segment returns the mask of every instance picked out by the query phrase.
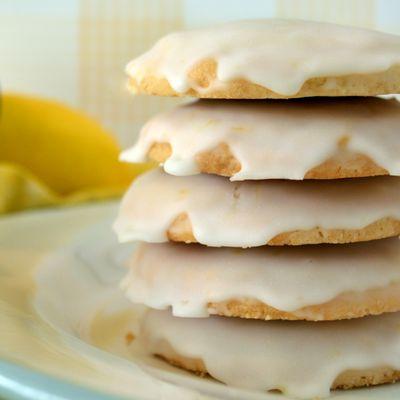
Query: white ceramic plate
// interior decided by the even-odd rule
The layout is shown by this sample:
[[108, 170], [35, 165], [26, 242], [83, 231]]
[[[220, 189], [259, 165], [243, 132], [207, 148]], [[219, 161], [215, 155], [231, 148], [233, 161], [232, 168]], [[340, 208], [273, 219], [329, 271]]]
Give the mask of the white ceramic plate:
[[[0, 299], [7, 307], [0, 308], [0, 324], [14, 334], [6, 336], [0, 331], [0, 357], [13, 363], [0, 364], [0, 393], [24, 399], [53, 398], [75, 399], [80, 398], [115, 399], [121, 397], [137, 399], [204, 399], [212, 398], [235, 399], [288, 399], [281, 395], [248, 391], [229, 387], [209, 379], [200, 378], [168, 365], [144, 353], [137, 339], [128, 345], [125, 334], [129, 331], [136, 336], [139, 321], [143, 311], [143, 307], [135, 307], [126, 300], [118, 289], [118, 282], [125, 272], [123, 264], [133, 245], [118, 245], [110, 227], [115, 211], [115, 204], [80, 207], [72, 209], [28, 214], [0, 220], [0, 275], [10, 274], [9, 263], [13, 262], [16, 269], [10, 271], [26, 270], [27, 274], [31, 273], [33, 264], [37, 266], [32, 276], [36, 283], [34, 292], [26, 283], [27, 301], [38, 313], [31, 313], [26, 305], [20, 309], [14, 297], [7, 298], [6, 291], [0, 292]], [[362, 400], [373, 399], [387, 400], [400, 398], [400, 385], [387, 385], [370, 389], [336, 392], [330, 398]], [[22, 338], [26, 347], [15, 341], [16, 336]], [[12, 282], [18, 286], [18, 278], [10, 276]], [[35, 373], [35, 369], [57, 377]], [[15, 363], [29, 367], [21, 370]], [[20, 284], [16, 290], [24, 291]], [[48, 397], [38, 397], [39, 392]]]

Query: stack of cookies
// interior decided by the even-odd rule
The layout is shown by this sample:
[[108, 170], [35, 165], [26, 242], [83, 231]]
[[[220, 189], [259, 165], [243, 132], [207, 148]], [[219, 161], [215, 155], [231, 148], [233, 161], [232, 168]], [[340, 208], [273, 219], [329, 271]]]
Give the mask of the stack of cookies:
[[204, 98], [156, 116], [145, 125], [135, 146], [122, 154], [122, 159], [129, 162], [155, 161], [163, 167], [152, 170], [135, 181], [123, 199], [115, 229], [121, 241], [141, 241], [130, 260], [129, 273], [122, 284], [129, 299], [152, 307], [143, 323], [143, 336], [150, 351], [171, 363], [200, 374], [208, 374], [225, 384], [259, 390], [277, 390], [297, 398], [326, 397], [331, 389], [356, 387], [396, 381], [400, 376], [400, 311], [400, 265], [400, 177], [400, 121], [400, 104], [394, 99], [363, 97], [400, 92], [400, 38], [383, 33], [314, 22], [273, 20], [257, 20], [230, 23], [210, 28], [171, 34], [160, 40], [150, 51], [128, 64], [129, 85], [135, 92], [166, 96], [190, 96]]

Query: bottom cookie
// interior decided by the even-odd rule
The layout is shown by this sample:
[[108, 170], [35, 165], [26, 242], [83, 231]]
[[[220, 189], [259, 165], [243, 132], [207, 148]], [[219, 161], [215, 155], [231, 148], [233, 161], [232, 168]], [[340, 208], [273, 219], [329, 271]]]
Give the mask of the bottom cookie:
[[228, 385], [256, 390], [277, 390], [289, 396], [304, 399], [328, 396], [331, 389], [345, 389], [394, 382], [400, 379], [400, 313], [391, 314], [348, 321], [318, 322], [248, 321], [236, 318], [214, 317], [203, 319], [186, 319], [172, 316], [168, 311], [157, 311], [151, 310], [146, 316], [142, 330], [142, 334], [149, 351], [174, 365], [202, 375], [208, 375]]

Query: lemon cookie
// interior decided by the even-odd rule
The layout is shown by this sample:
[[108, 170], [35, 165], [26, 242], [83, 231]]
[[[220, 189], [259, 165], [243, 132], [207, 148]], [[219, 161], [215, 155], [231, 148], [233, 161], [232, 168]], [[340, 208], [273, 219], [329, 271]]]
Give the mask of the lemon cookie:
[[400, 241], [396, 237], [369, 243], [361, 243], [339, 246], [328, 245], [291, 247], [286, 249], [266, 247], [248, 249], [214, 248], [197, 245], [169, 244], [140, 244], [129, 260], [129, 272], [121, 285], [130, 301], [158, 309], [172, 308], [173, 315], [184, 317], [206, 317], [213, 314], [246, 318], [269, 319], [340, 320], [400, 310]]
[[163, 164], [165, 171], [174, 175], [190, 175], [202, 172], [228, 176], [233, 180], [266, 179], [276, 178], [285, 179], [330, 179], [384, 175], [400, 175], [400, 144], [398, 139], [400, 122], [400, 102], [394, 99], [388, 100], [377, 98], [351, 98], [338, 100], [325, 98], [321, 99], [300, 99], [288, 101], [250, 101], [204, 100], [185, 105], [154, 117], [143, 127], [136, 145], [122, 153], [121, 159], [130, 162], [143, 162], [149, 159]]
[[314, 322], [262, 321], [250, 321], [237, 318], [212, 317], [203, 319], [174, 317], [167, 311], [149, 311], [142, 328], [142, 336], [148, 351], [186, 369], [202, 374], [209, 374], [216, 379], [229, 385], [255, 390], [279, 390], [289, 397], [305, 399], [328, 397], [331, 389], [360, 387], [397, 381], [400, 377], [400, 313], [343, 321], [312, 323]]
[[284, 98], [318, 96], [368, 96], [400, 92], [400, 38], [397, 36], [359, 28], [316, 22], [293, 20], [263, 19], [231, 22], [211, 27], [170, 34], [161, 39], [146, 53], [130, 62], [126, 69], [129, 79], [129, 85], [134, 92], [166, 96], [178, 96], [187, 95], [206, 98], [226, 98], [243, 99], [266, 98]]
[[274, 180], [233, 182], [221, 177], [210, 175], [199, 175], [188, 177], [177, 177], [166, 174], [159, 168], [139, 177], [124, 196], [114, 228], [120, 241], [141, 240], [149, 242], [164, 242], [168, 240], [183, 242], [197, 242], [210, 246], [251, 247], [265, 245], [295, 245], [325, 243], [345, 243], [379, 239], [400, 234], [400, 177], [383, 177], [328, 181], [287, 181]]

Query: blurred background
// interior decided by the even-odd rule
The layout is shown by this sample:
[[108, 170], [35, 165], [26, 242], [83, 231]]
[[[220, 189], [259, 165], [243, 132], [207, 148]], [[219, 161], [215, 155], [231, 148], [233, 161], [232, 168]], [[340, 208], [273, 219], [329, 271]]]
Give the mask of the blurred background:
[[118, 162], [118, 154], [121, 148], [133, 144], [141, 126], [149, 117], [175, 104], [181, 100], [141, 96], [134, 97], [126, 90], [124, 68], [128, 61], [145, 51], [159, 38], [168, 32], [238, 19], [275, 17], [317, 20], [364, 27], [400, 34], [400, 0], [61, 0], [0, 0], [0, 83], [2, 92], [0, 122], [0, 214], [40, 206], [74, 204], [83, 201], [119, 196], [136, 175], [148, 167], [127, 165]]
[[393, 33], [400, 33], [400, 0], [146, 0], [0, 0], [0, 81], [4, 91], [16, 91], [56, 99], [83, 110], [96, 118], [117, 137], [122, 147], [132, 144], [142, 123], [156, 112], [173, 104], [174, 100], [142, 97], [134, 98], [125, 91], [124, 67], [129, 60], [144, 51], [167, 32], [236, 19], [274, 17], [307, 19], [332, 22], [376, 29]]

